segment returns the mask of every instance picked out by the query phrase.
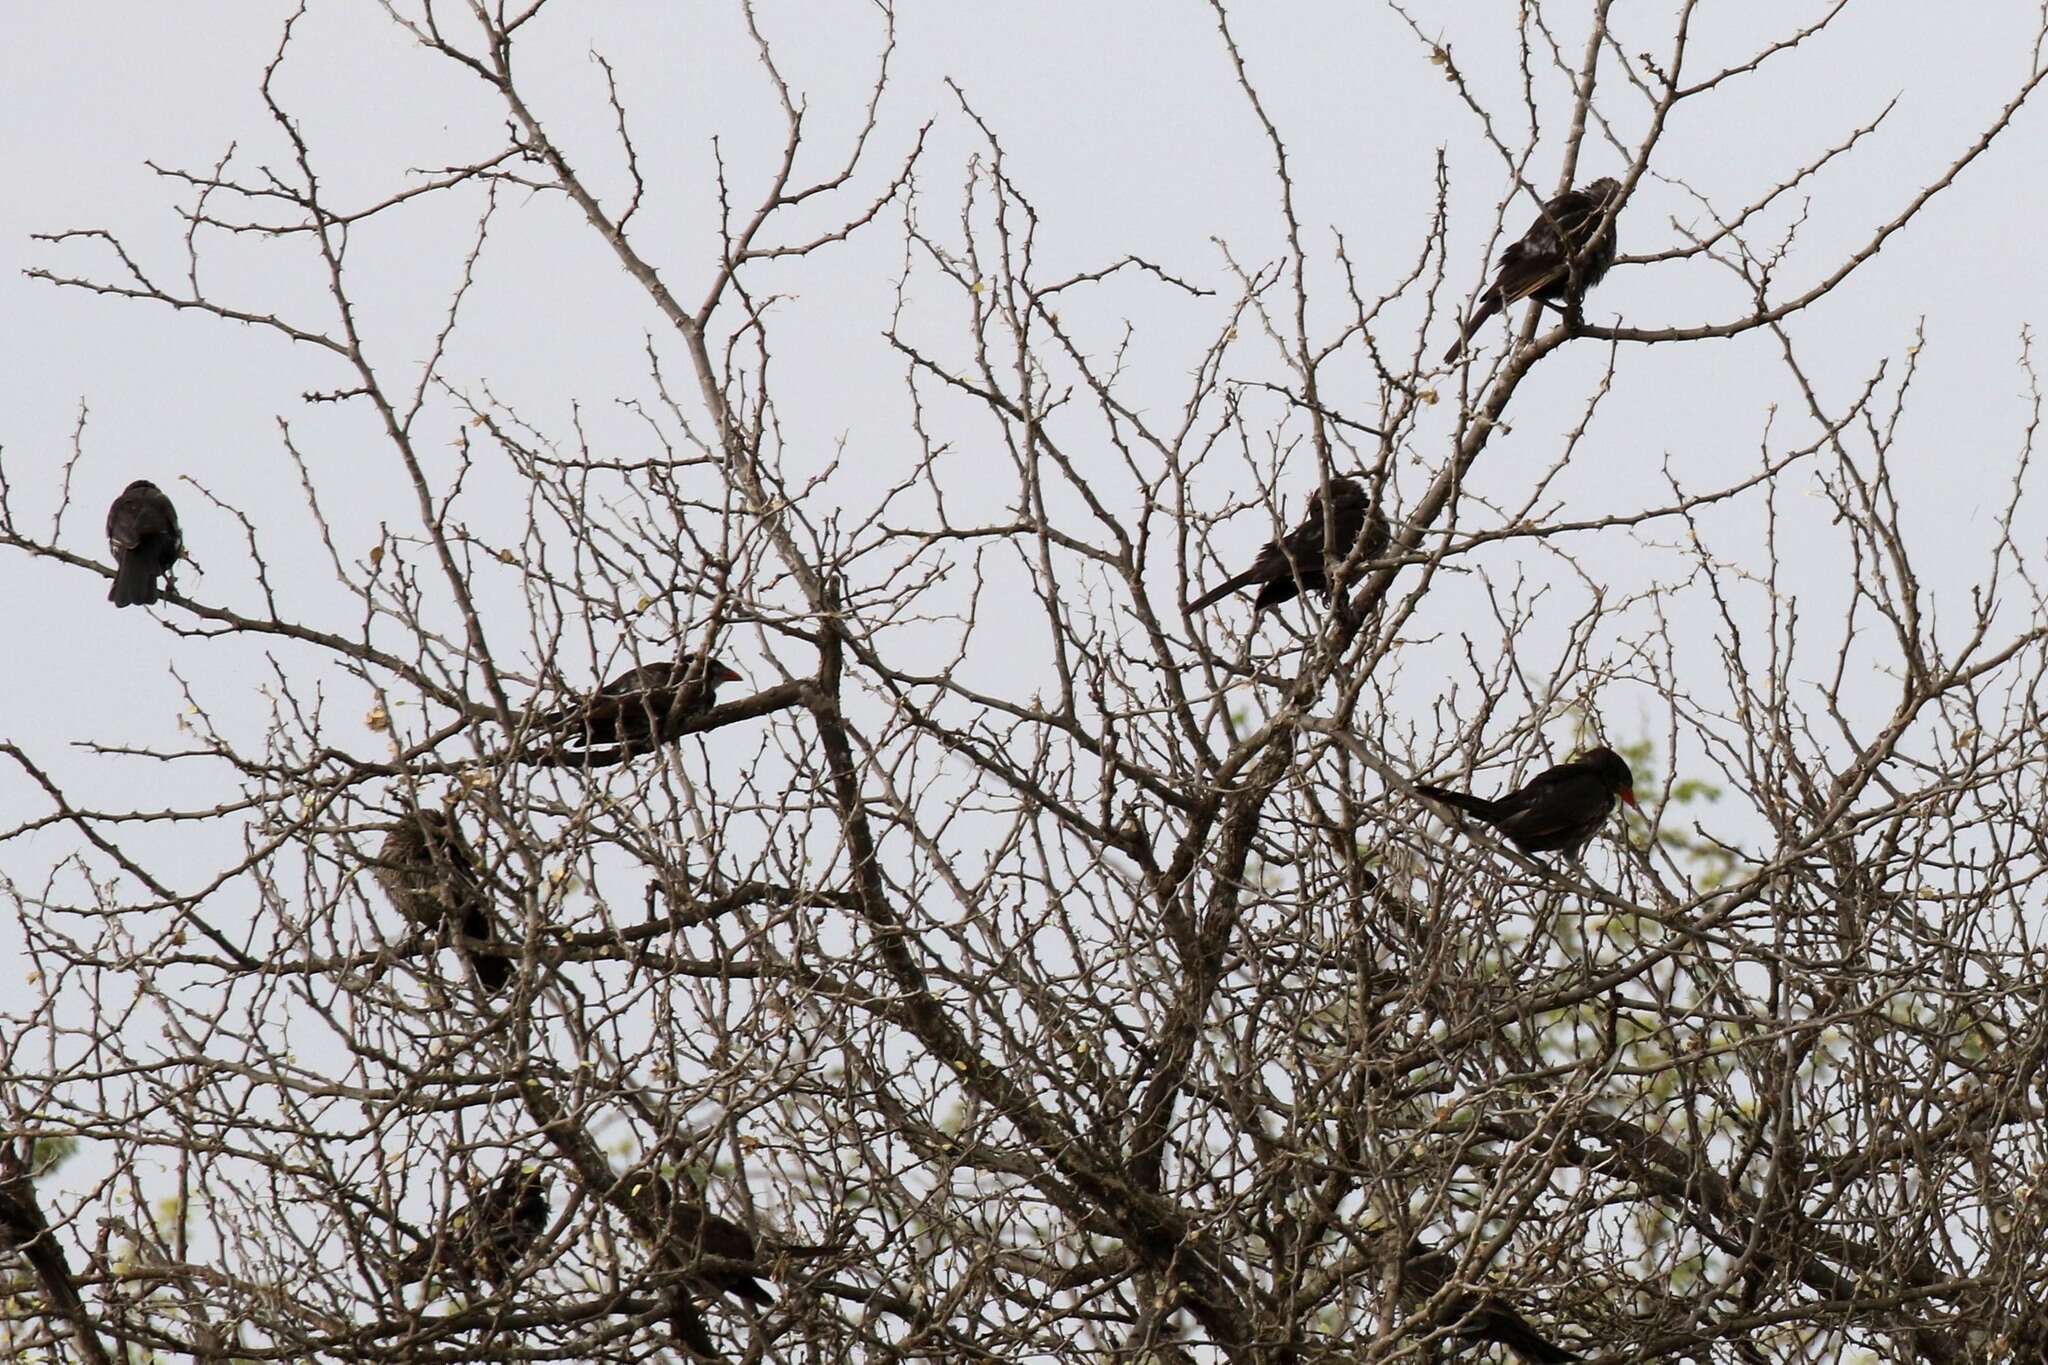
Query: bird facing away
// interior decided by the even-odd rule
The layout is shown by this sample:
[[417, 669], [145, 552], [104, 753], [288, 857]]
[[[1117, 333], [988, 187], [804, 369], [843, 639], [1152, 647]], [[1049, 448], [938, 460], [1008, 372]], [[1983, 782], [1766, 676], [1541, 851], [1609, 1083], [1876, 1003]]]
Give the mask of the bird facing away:
[[1524, 235], [1501, 253], [1496, 278], [1443, 358], [1446, 363], [1455, 361], [1478, 328], [1496, 312], [1530, 297], [1554, 303], [1567, 299], [1574, 306], [1583, 293], [1598, 284], [1616, 258], [1616, 233], [1612, 223], [1588, 249], [1589, 238], [1611, 203], [1617, 200], [1621, 186], [1612, 178], [1601, 178], [1584, 187], [1567, 190], [1548, 201]]
[[548, 1229], [550, 1181], [542, 1171], [521, 1166], [508, 1171], [490, 1189], [447, 1218], [436, 1238], [415, 1249], [396, 1267], [400, 1284], [410, 1284], [438, 1271], [444, 1282], [484, 1280], [494, 1286], [506, 1279]]
[[388, 828], [375, 865], [375, 874], [390, 900], [408, 919], [431, 932], [452, 930], [480, 985], [493, 995], [503, 989], [515, 972], [517, 956], [501, 945], [475, 855], [458, 827], [444, 811], [417, 807]]
[[182, 540], [174, 505], [151, 480], [139, 479], [131, 482], [110, 506], [107, 519], [107, 539], [117, 567], [108, 599], [117, 607], [155, 604], [159, 599], [158, 578], [166, 576], [183, 552]]
[[627, 670], [581, 703], [542, 716], [540, 726], [555, 732], [559, 740], [585, 749], [616, 746], [645, 752], [680, 738], [685, 722], [712, 709], [717, 689], [723, 683], [740, 681], [740, 674], [716, 659], [691, 654], [673, 662], [657, 662]]
[[1563, 851], [1575, 857], [1606, 821], [1617, 797], [1638, 810], [1629, 764], [1609, 748], [1599, 746], [1568, 762], [1547, 769], [1518, 790], [1498, 799], [1488, 799], [1417, 783], [1417, 793], [1472, 815], [1492, 826], [1524, 853]]
[[1327, 534], [1334, 533], [1340, 562], [1357, 556], [1367, 562], [1383, 554], [1389, 541], [1389, 526], [1356, 480], [1340, 476], [1311, 496], [1301, 523], [1260, 550], [1249, 569], [1225, 581], [1189, 605], [1189, 613], [1202, 611], [1231, 593], [1256, 583], [1260, 586], [1254, 602], [1255, 614], [1293, 599], [1306, 589], [1330, 593], [1325, 552]]
[[[1584, 1356], [1558, 1346], [1541, 1335], [1527, 1320], [1494, 1294], [1460, 1288], [1438, 1307], [1437, 1322], [1462, 1339], [1495, 1343], [1509, 1348], [1519, 1359], [1539, 1365], [1563, 1365], [1584, 1360]], [[1407, 1258], [1401, 1270], [1401, 1298], [1417, 1305], [1440, 1293], [1458, 1270], [1455, 1256], [1445, 1248], [1429, 1248], [1418, 1240], [1409, 1243]]]

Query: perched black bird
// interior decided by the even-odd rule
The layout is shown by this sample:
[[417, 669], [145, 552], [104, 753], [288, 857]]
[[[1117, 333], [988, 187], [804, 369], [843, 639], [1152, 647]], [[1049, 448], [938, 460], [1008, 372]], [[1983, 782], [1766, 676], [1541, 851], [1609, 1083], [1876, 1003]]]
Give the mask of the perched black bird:
[[1335, 534], [1339, 561], [1352, 558], [1357, 551], [1366, 562], [1383, 554], [1389, 541], [1389, 526], [1357, 481], [1340, 476], [1310, 497], [1302, 522], [1280, 539], [1262, 548], [1248, 569], [1220, 584], [1189, 605], [1189, 613], [1203, 610], [1231, 593], [1253, 584], [1261, 585], [1254, 601], [1255, 613], [1293, 600], [1305, 588], [1329, 594], [1325, 549], [1327, 531]]
[[1444, 357], [1446, 364], [1456, 360], [1473, 334], [1492, 314], [1532, 296], [1551, 303], [1577, 297], [1600, 282], [1616, 257], [1616, 233], [1612, 224], [1588, 250], [1589, 237], [1621, 189], [1614, 178], [1601, 178], [1584, 187], [1569, 190], [1549, 200], [1525, 234], [1501, 253], [1495, 283], [1488, 289]]
[[[1543, 1365], [1567, 1365], [1585, 1357], [1556, 1345], [1538, 1333], [1528, 1321], [1494, 1294], [1468, 1289], [1456, 1290], [1440, 1308], [1438, 1321], [1461, 1339], [1489, 1342], [1509, 1347], [1519, 1359]], [[1402, 1298], [1415, 1305], [1431, 1299], [1450, 1283], [1458, 1264], [1456, 1257], [1445, 1248], [1429, 1248], [1418, 1240], [1410, 1243], [1401, 1274]]]
[[1415, 786], [1420, 795], [1464, 811], [1491, 825], [1525, 853], [1565, 851], [1575, 856], [1607, 820], [1617, 796], [1632, 807], [1639, 807], [1633, 791], [1633, 777], [1627, 762], [1607, 747], [1596, 747], [1575, 759], [1543, 771], [1522, 788], [1502, 798], [1491, 800], [1424, 784]]
[[494, 1186], [449, 1217], [435, 1238], [412, 1251], [396, 1268], [399, 1284], [411, 1284], [437, 1271], [445, 1282], [470, 1282], [481, 1278], [495, 1287], [510, 1275], [548, 1228], [550, 1182], [542, 1171], [521, 1166], [506, 1172]]
[[690, 654], [674, 662], [656, 662], [627, 670], [581, 703], [552, 712], [539, 720], [542, 727], [555, 731], [561, 741], [587, 749], [615, 746], [645, 752], [681, 737], [683, 723], [711, 709], [719, 685], [740, 680], [740, 674], [716, 659]]
[[[703, 1267], [704, 1258], [749, 1264], [759, 1261], [758, 1247], [748, 1230], [711, 1212], [699, 1201], [678, 1197], [674, 1183], [657, 1173], [640, 1179], [628, 1178], [628, 1189], [641, 1200], [644, 1213], [653, 1221], [659, 1243], [670, 1263], [683, 1272], [692, 1291], [730, 1295], [754, 1306], [769, 1307], [776, 1301], [766, 1287], [743, 1269]], [[721, 1358], [703, 1318], [687, 1297], [672, 1301], [671, 1331], [693, 1354], [710, 1359]]]
[[[740, 1262], [754, 1263], [759, 1256], [755, 1240], [745, 1228], [710, 1212], [702, 1206], [678, 1201], [671, 1205], [675, 1236], [699, 1255]], [[749, 1274], [730, 1270], [703, 1273], [700, 1279], [709, 1289], [761, 1306], [771, 1306], [776, 1301], [767, 1288]]]
[[106, 526], [110, 549], [117, 564], [109, 599], [117, 607], [153, 604], [159, 600], [158, 578], [166, 576], [183, 552], [182, 540], [174, 505], [151, 480], [138, 479], [129, 484], [110, 506]]
[[501, 945], [476, 856], [456, 824], [442, 811], [418, 807], [390, 827], [376, 859], [375, 875], [394, 905], [409, 919], [429, 931], [452, 930], [479, 983], [492, 994], [501, 991], [514, 975], [518, 956]]

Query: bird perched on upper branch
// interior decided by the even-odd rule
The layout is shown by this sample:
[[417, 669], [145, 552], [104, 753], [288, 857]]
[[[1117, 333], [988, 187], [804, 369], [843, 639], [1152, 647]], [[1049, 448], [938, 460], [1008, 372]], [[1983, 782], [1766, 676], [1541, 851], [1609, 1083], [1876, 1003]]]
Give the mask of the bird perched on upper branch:
[[576, 745], [581, 751], [614, 746], [645, 752], [680, 738], [685, 722], [712, 709], [719, 685], [742, 680], [738, 673], [715, 658], [692, 654], [673, 662], [656, 662], [629, 669], [581, 702], [540, 717], [540, 727], [555, 732], [559, 742]]
[[1457, 359], [1472, 335], [1492, 314], [1530, 297], [1575, 306], [1586, 291], [1598, 284], [1616, 258], [1616, 233], [1611, 219], [1595, 241], [1592, 235], [1611, 206], [1618, 200], [1621, 185], [1612, 178], [1601, 178], [1584, 187], [1567, 190], [1548, 201], [1524, 235], [1502, 251], [1494, 284], [1487, 290], [1444, 357], [1446, 364]]
[[510, 1275], [548, 1228], [550, 1181], [541, 1170], [522, 1165], [505, 1173], [489, 1190], [449, 1216], [434, 1239], [413, 1250], [396, 1268], [399, 1284], [411, 1284], [438, 1270], [445, 1281], [484, 1280], [495, 1286]]
[[1425, 784], [1415, 786], [1418, 794], [1470, 814], [1495, 828], [1525, 853], [1565, 851], [1575, 857], [1606, 820], [1617, 798], [1638, 809], [1631, 768], [1618, 754], [1605, 746], [1593, 748], [1574, 760], [1548, 768], [1518, 790], [1498, 799], [1488, 799]]
[[[1546, 1339], [1524, 1318], [1495, 1294], [1468, 1289], [1455, 1290], [1437, 1311], [1437, 1321], [1460, 1338], [1494, 1343], [1508, 1347], [1519, 1359], [1543, 1365], [1567, 1365], [1585, 1358]], [[1409, 1244], [1400, 1274], [1401, 1298], [1417, 1306], [1436, 1296], [1450, 1283], [1459, 1263], [1448, 1249], [1427, 1247], [1417, 1239]]]
[[1260, 550], [1248, 569], [1217, 586], [1190, 604], [1189, 613], [1201, 611], [1244, 586], [1260, 585], [1254, 601], [1255, 614], [1293, 599], [1306, 589], [1330, 593], [1325, 547], [1333, 542], [1339, 547], [1336, 557], [1340, 562], [1356, 557], [1368, 562], [1384, 553], [1390, 538], [1389, 526], [1357, 480], [1339, 476], [1311, 496], [1301, 523]]
[[429, 931], [452, 930], [479, 983], [490, 993], [501, 991], [514, 974], [517, 957], [501, 945], [476, 856], [456, 824], [444, 811], [417, 807], [390, 826], [377, 856], [374, 873], [395, 906], [409, 919]]
[[152, 481], [141, 479], [131, 482], [109, 507], [106, 530], [110, 548], [117, 565], [108, 599], [117, 607], [153, 604], [159, 600], [158, 577], [167, 577], [184, 549], [174, 505]]

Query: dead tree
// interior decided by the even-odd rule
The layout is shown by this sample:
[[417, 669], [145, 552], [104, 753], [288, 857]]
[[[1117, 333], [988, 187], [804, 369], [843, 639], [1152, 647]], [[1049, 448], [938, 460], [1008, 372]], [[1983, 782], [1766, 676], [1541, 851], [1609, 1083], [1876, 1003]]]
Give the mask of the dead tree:
[[[1714, 68], [1695, 55], [1694, 7], [1531, 4], [1471, 35], [1372, 56], [1440, 75], [1437, 118], [1491, 158], [1376, 190], [1371, 236], [1315, 228], [1307, 192], [1360, 171], [1305, 154], [1242, 9], [1203, 16], [1220, 112], [1260, 137], [1274, 237], [1180, 260], [1040, 211], [1044, 163], [968, 88], [902, 80], [894, 10], [874, 9], [869, 90], [828, 110], [788, 75], [769, 13], [728, 16], [761, 100], [700, 125], [671, 115], [704, 51], [662, 53], [657, 89], [604, 49], [580, 77], [551, 64], [558, 7], [387, 1], [409, 81], [437, 72], [478, 142], [453, 166], [335, 141], [293, 99], [323, 40], [302, 11], [258, 82], [270, 123], [205, 169], [159, 169], [185, 218], [180, 241], [57, 230], [31, 275], [67, 292], [265, 333], [306, 366], [306, 403], [278, 427], [304, 502], [262, 506], [168, 469], [188, 553], [175, 597], [126, 614], [189, 700], [153, 742], [12, 733], [1, 845], [25, 985], [6, 1001], [0, 1343], [21, 1359], [1367, 1361], [1517, 1351], [1524, 1359], [1969, 1362], [2041, 1350], [2048, 1142], [2039, 1114], [2048, 617], [2028, 418], [1956, 473], [1987, 511], [1975, 546], [1933, 539], [1898, 490], [1942, 432], [1915, 425], [1920, 338], [1845, 346], [1828, 312], [1978, 164], [2023, 173], [2006, 134], [2044, 77], [2039, 44], [2002, 104], [1932, 180], [1898, 186], [1845, 252], [1806, 250], [1807, 187], [1836, 163], [1881, 171], [1863, 127], [1713, 195], [1666, 132], [1742, 91], [1851, 80], [1821, 50], [1846, 4]], [[522, 346], [563, 345], [548, 281], [496, 268], [537, 241], [599, 253], [618, 296], [583, 301], [645, 364], [571, 407], [523, 395], [467, 349], [523, 315]], [[1533, 290], [1449, 367], [1434, 359], [1490, 289], [1500, 247], [1562, 190], [1607, 176], [1615, 257], [1600, 292]], [[1584, 849], [1451, 826], [1417, 784], [1499, 793], [1602, 743], [1626, 758], [1642, 811], [1607, 811]], [[73, 488], [122, 481], [83, 424], [67, 459], [0, 464], [0, 547], [103, 593], [104, 552], [65, 515]], [[1342, 478], [1363, 499], [1273, 605], [1187, 606], [1281, 538]], [[426, 811], [462, 837], [459, 896], [401, 914], [378, 889], [383, 839]], [[725, 688], [565, 745], [595, 682], [716, 659]], [[1655, 469], [1672, 375], [1753, 422], [1755, 451]], [[828, 285], [881, 281], [837, 356], [804, 350]], [[879, 353], [900, 381], [852, 419], [821, 394]], [[379, 309], [444, 266], [447, 306], [411, 333]], [[478, 990], [437, 962], [451, 939], [494, 965]]]

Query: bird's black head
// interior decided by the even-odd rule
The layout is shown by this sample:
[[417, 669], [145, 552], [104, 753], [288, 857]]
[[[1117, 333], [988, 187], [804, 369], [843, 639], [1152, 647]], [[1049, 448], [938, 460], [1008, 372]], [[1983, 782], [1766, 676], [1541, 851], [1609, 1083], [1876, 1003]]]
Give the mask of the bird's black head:
[[157, 486], [150, 479], [136, 479], [131, 482], [123, 493], [160, 492]]
[[542, 1219], [546, 1218], [551, 1181], [544, 1169], [527, 1163], [504, 1173], [500, 1180], [498, 1195], [506, 1206], [517, 1211], [520, 1217], [531, 1219], [537, 1214]]
[[1633, 775], [1628, 763], [1617, 753], [1604, 745], [1588, 750], [1578, 760], [1595, 774], [1618, 796], [1631, 807], [1637, 807], [1638, 803], [1633, 792]]
[[1618, 197], [1620, 190], [1620, 183], [1614, 177], [1603, 177], [1585, 186], [1584, 193], [1603, 206], [1611, 202]]
[[1338, 507], [1364, 507], [1368, 501], [1367, 495], [1362, 485], [1356, 480], [1349, 477], [1339, 477], [1331, 480], [1326, 487], [1327, 496]]
[[714, 657], [705, 660], [703, 664], [703, 675], [708, 685], [714, 688], [721, 684], [742, 681], [741, 674]]

